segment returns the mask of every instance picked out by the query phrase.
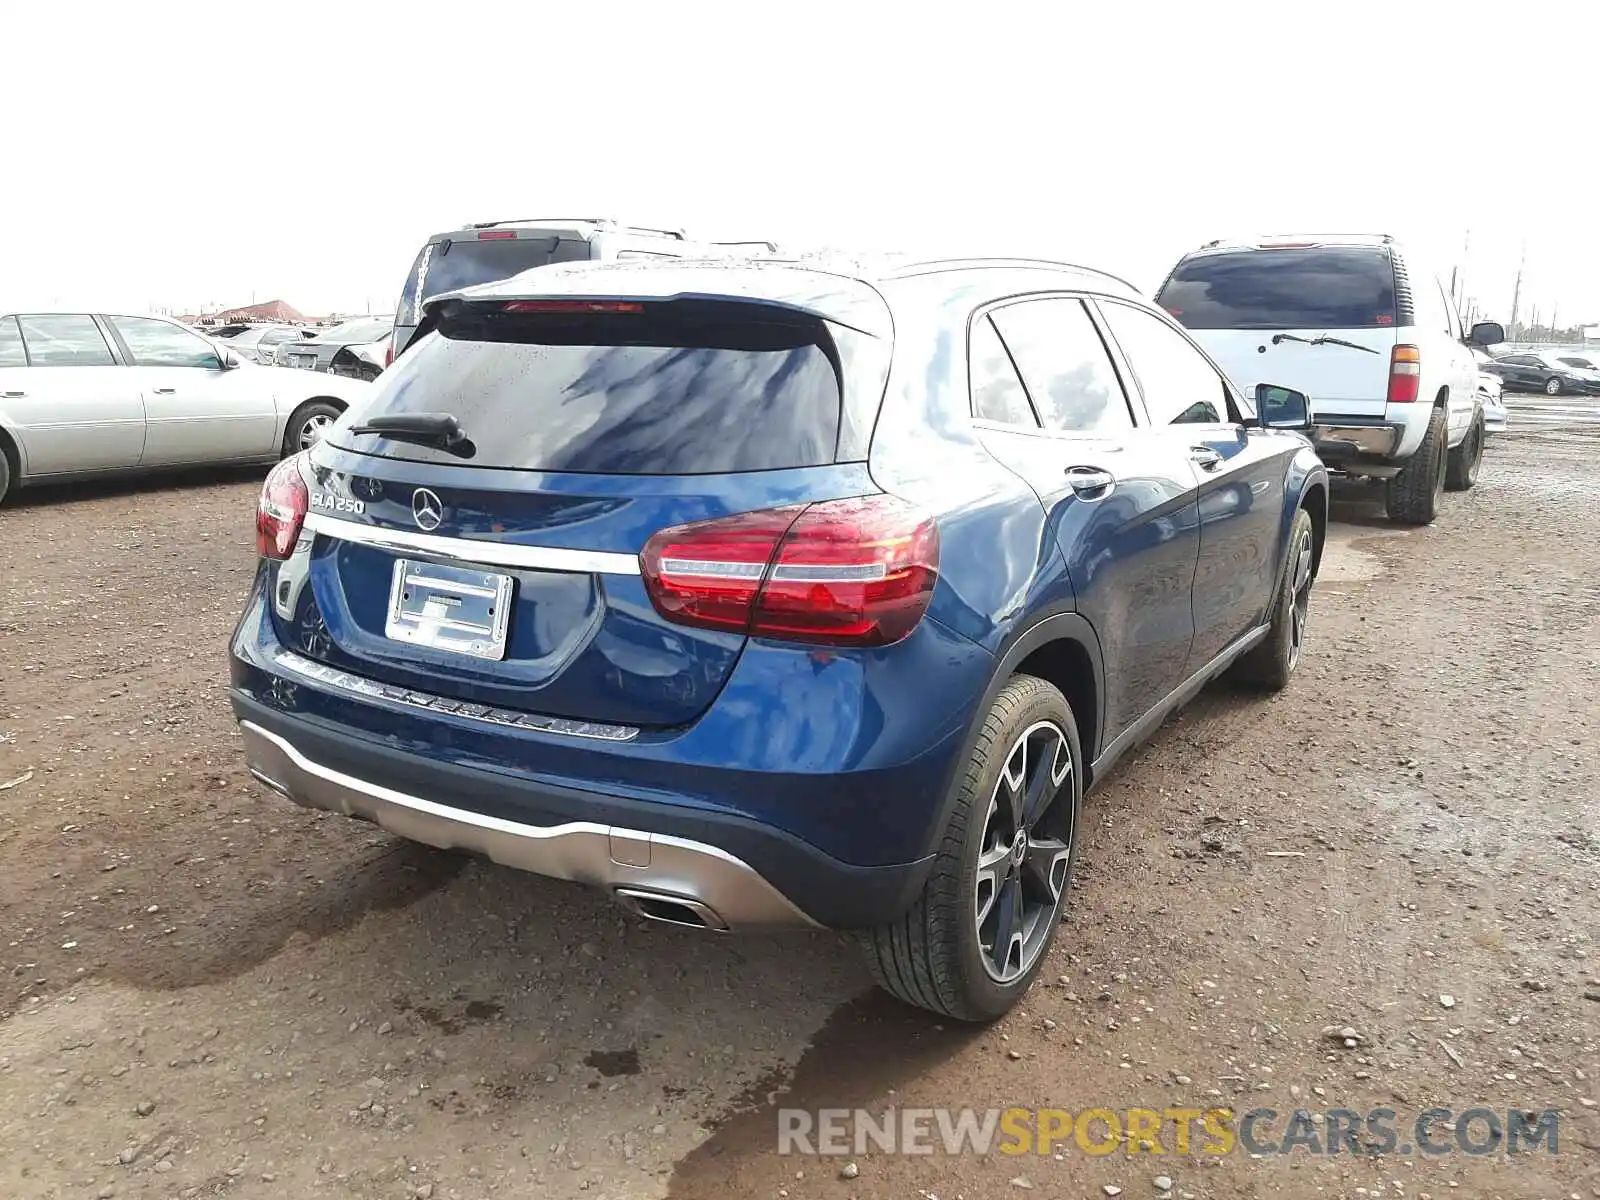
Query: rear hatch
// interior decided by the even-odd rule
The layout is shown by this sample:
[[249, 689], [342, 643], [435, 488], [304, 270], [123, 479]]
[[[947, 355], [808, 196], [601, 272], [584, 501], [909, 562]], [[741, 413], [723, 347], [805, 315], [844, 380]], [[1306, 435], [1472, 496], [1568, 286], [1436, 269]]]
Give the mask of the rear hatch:
[[[650, 536], [665, 527], [875, 492], [862, 461], [838, 462], [844, 395], [841, 362], [887, 361], [851, 351], [851, 344], [881, 340], [815, 316], [738, 301], [672, 300], [615, 305], [611, 311], [506, 312], [502, 301], [463, 304], [385, 373], [372, 400], [343, 418], [310, 457], [309, 580], [290, 619], [276, 622], [285, 645], [331, 666], [454, 702], [595, 722], [662, 728], [689, 722], [713, 701], [745, 645], [744, 633], [671, 624], [656, 611], [639, 570], [639, 555]], [[466, 442], [448, 448], [359, 431], [407, 415], [444, 413], [454, 417]], [[882, 370], [863, 386], [875, 405], [882, 392]]]
[[396, 357], [406, 348], [414, 334], [424, 303], [431, 297], [451, 293], [467, 287], [508, 279], [527, 270], [559, 262], [582, 261], [592, 258], [592, 243], [574, 230], [561, 231], [544, 228], [487, 228], [460, 232], [431, 239], [418, 254], [405, 280], [397, 312], [393, 343]]
[[1261, 382], [1289, 387], [1308, 394], [1315, 414], [1383, 417], [1386, 408], [1391, 358], [1399, 317], [1393, 261], [1387, 248], [1370, 246], [1266, 246], [1198, 253], [1181, 261], [1158, 295], [1157, 302], [1184, 326], [1247, 395]]

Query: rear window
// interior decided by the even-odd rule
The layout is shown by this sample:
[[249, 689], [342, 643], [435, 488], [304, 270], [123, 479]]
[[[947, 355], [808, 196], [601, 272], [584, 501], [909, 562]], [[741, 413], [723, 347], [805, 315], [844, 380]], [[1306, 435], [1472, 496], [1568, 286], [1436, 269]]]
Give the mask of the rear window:
[[558, 262], [581, 261], [591, 258], [590, 242], [583, 238], [527, 237], [478, 240], [470, 235], [465, 239], [430, 243], [421, 250], [404, 284], [396, 320], [401, 324], [417, 324], [421, 304], [431, 297], [478, 284], [503, 280], [526, 270]]
[[[383, 376], [373, 398], [343, 418], [329, 438], [337, 446], [392, 458], [443, 464], [558, 472], [665, 475], [741, 472], [815, 466], [834, 462], [839, 436], [841, 339], [863, 336], [819, 320], [773, 314], [744, 303], [672, 302], [643, 305], [640, 312], [582, 316], [505, 314], [495, 305], [471, 305], [441, 320], [437, 335], [424, 337]], [[380, 415], [441, 411], [455, 416], [473, 447], [471, 457], [349, 430]]]
[[1396, 322], [1396, 294], [1394, 273], [1389, 254], [1381, 249], [1339, 248], [1252, 250], [1200, 255], [1181, 262], [1158, 295], [1158, 303], [1188, 329], [1350, 329], [1393, 326]]

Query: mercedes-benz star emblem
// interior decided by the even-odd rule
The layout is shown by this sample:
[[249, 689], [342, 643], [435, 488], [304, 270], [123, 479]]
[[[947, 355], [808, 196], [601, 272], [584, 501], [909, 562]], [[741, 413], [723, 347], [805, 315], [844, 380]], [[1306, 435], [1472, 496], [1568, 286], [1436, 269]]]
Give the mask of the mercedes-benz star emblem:
[[412, 502], [413, 517], [418, 527], [425, 532], [431, 532], [439, 527], [443, 519], [443, 506], [438, 496], [428, 488], [419, 488], [414, 491]]

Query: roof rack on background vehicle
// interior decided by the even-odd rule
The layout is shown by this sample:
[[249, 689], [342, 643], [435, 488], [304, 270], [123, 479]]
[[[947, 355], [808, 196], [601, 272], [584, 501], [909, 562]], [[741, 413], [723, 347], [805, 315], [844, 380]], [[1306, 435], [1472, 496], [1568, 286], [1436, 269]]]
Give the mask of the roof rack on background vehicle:
[[1265, 235], [1242, 242], [1237, 242], [1233, 239], [1222, 238], [1214, 239], [1200, 246], [1199, 250], [1209, 250], [1228, 244], [1262, 246], [1270, 244], [1277, 245], [1290, 239], [1310, 245], [1368, 240], [1380, 241], [1385, 244], [1392, 244], [1396, 239], [1388, 233], [1356, 233], [1352, 234], [1329, 234], [1315, 235], [1277, 234]]
[[482, 229], [515, 224], [545, 226], [591, 225], [617, 230], [660, 234], [680, 240], [686, 240], [686, 233], [683, 229], [624, 224], [612, 218], [583, 217], [579, 218], [520, 218], [467, 223], [463, 228]]

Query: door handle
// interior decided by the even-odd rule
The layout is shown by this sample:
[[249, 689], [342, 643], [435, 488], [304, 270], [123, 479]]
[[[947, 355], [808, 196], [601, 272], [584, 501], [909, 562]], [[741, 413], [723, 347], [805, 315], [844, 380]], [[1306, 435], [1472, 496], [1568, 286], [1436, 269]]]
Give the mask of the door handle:
[[163, 395], [175, 394], [176, 389], [171, 387], [165, 387], [163, 388], [156, 388], [152, 389], [154, 394]]
[[7, 398], [24, 398], [28, 394], [24, 391], [18, 390], [7, 390], [2, 394]]
[[1097, 501], [1103, 499], [1111, 493], [1115, 484], [1115, 478], [1112, 473], [1096, 467], [1084, 466], [1074, 466], [1066, 469], [1065, 473], [1069, 484], [1079, 498], [1088, 501]]
[[1191, 461], [1204, 470], [1209, 472], [1219, 469], [1223, 462], [1223, 457], [1219, 452], [1209, 447], [1201, 446], [1190, 447]]

